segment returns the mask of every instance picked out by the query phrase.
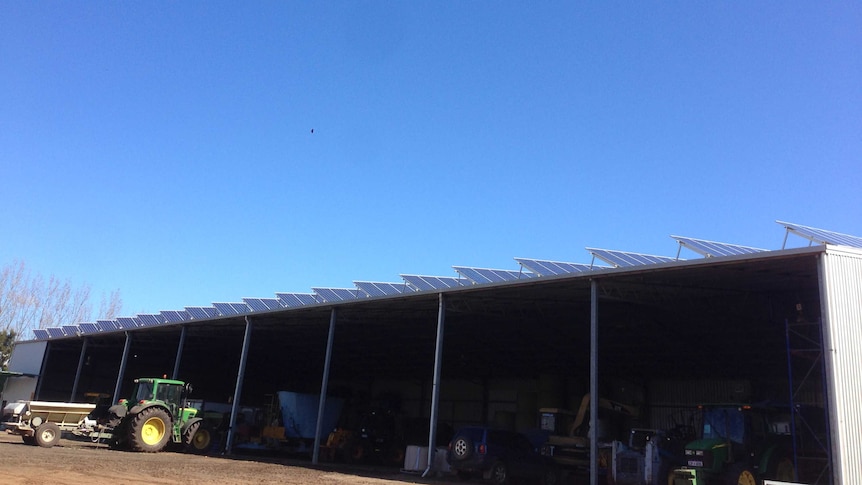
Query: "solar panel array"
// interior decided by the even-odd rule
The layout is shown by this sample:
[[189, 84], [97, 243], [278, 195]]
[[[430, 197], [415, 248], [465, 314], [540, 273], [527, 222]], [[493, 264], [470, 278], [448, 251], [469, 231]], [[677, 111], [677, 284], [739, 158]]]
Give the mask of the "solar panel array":
[[368, 297], [387, 296], [399, 295], [408, 292], [412, 291], [405, 283], [367, 282], [357, 281], [353, 284]]
[[821, 229], [780, 221], [775, 221], [785, 227], [787, 232], [795, 234], [808, 240], [812, 243], [847, 246], [857, 248], [862, 248], [862, 237], [859, 237]]
[[731, 256], [757, 253], [765, 251], [764, 249], [755, 248], [751, 247], [705, 240], [672, 235], [671, 237], [678, 241], [681, 247], [686, 247], [706, 257]]
[[166, 323], [179, 323], [190, 320], [192, 318], [188, 311], [163, 311], [160, 312]]
[[416, 291], [439, 290], [471, 285], [471, 282], [459, 278], [449, 277], [428, 276], [414, 275], [400, 275], [405, 282]]
[[292, 308], [306, 305], [310, 305], [320, 303], [317, 299], [316, 295], [309, 293], [276, 293], [277, 299], [287, 308]]
[[460, 274], [471, 281], [476, 284], [495, 283], [530, 278], [536, 276], [534, 273], [526, 273], [521, 271], [501, 270], [455, 266], [453, 268]]
[[539, 276], [547, 276], [567, 274], [573, 274], [591, 271], [595, 268], [588, 264], [562, 262], [521, 258], [514, 259], [525, 268]]
[[353, 300], [360, 297], [360, 293], [358, 289], [338, 288], [312, 288], [317, 296], [319, 301], [328, 302], [333, 302]]
[[[598, 270], [674, 262], [677, 258], [595, 248], [585, 248], [593, 256], [593, 263], [589, 264], [522, 258], [514, 258], [522, 269], [516, 270], [479, 268], [453, 265], [458, 277], [402, 274], [403, 283], [354, 281], [355, 288], [312, 288], [313, 293], [276, 293], [276, 298], [243, 298], [241, 302], [218, 302], [209, 307], [187, 307], [183, 310], [162, 311], [156, 314], [140, 314], [134, 317], [125, 317], [34, 330], [35, 339], [41, 340], [129, 330], [140, 328], [243, 315], [256, 312], [267, 312], [325, 303], [334, 303], [365, 298], [395, 296], [413, 292], [445, 290], [474, 285], [508, 282], [540, 277], [578, 274]], [[751, 247], [680, 236], [672, 236], [681, 247], [685, 247], [707, 258], [759, 253], [767, 250]], [[775, 221], [785, 226], [787, 232], [798, 235], [814, 243], [846, 246], [862, 248], [862, 238], [845, 234], [779, 221]], [[608, 263], [611, 267], [594, 264], [596, 259]]]
[[642, 265], [666, 263], [675, 261], [675, 258], [620, 251], [594, 248], [587, 248], [588, 251], [595, 257], [611, 265], [616, 268], [630, 267]]

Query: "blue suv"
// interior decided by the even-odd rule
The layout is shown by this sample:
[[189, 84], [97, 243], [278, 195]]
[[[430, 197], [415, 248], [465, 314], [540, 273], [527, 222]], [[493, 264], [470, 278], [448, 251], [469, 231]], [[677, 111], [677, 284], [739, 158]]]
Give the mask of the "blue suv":
[[558, 483], [559, 474], [551, 458], [542, 455], [526, 436], [520, 433], [481, 426], [460, 428], [450, 442], [447, 453], [447, 462], [460, 479], [465, 480], [475, 477], [481, 477], [500, 485], [508, 483], [513, 477], [525, 482], [546, 485], [554, 485]]

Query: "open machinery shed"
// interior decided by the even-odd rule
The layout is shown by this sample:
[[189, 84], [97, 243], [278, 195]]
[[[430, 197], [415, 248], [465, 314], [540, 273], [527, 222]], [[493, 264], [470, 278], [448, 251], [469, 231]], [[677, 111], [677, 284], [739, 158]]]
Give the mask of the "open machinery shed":
[[[593, 263], [583, 264], [519, 259], [521, 270], [489, 270], [456, 266], [457, 278], [402, 275], [403, 283], [356, 282], [356, 289], [319, 288], [308, 294], [278, 294], [277, 298], [260, 299], [39, 330], [35, 340], [17, 343], [12, 367], [24, 354], [38, 352], [41, 360], [35, 397], [42, 400], [82, 400], [85, 393], [103, 393], [117, 398], [129, 394], [134, 376], [169, 375], [195, 384], [194, 399], [231, 404], [230, 424], [243, 406], [266, 406], [266, 396], [282, 390], [340, 397], [345, 403], [344, 422], [362, 411], [387, 406], [426, 424], [419, 444], [443, 443], [447, 431], [467, 423], [494, 423], [522, 430], [536, 427], [539, 407], [576, 408], [584, 396], [611, 398], [640, 408], [639, 426], [665, 429], [690, 417], [697, 403], [777, 402], [820, 410], [800, 417], [810, 454], [795, 458], [800, 477], [811, 483], [845, 484], [862, 483], [862, 374], [862, 238], [782, 222], [788, 235], [805, 237], [809, 246], [771, 251], [674, 236], [691, 260], [589, 248]], [[234, 437], [232, 426], [224, 446], [230, 452]], [[326, 440], [326, 432], [317, 427], [317, 445]], [[591, 426], [596, 430], [598, 413], [591, 413]]]

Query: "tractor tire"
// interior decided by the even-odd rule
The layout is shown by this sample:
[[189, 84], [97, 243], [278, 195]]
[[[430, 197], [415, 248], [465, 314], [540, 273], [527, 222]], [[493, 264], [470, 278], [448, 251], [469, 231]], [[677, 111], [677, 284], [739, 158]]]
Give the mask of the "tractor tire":
[[183, 443], [185, 451], [189, 453], [200, 454], [204, 454], [208, 452], [212, 446], [212, 433], [208, 426], [202, 421], [197, 421], [187, 428], [183, 435]]
[[731, 467], [726, 475], [726, 485], [758, 485], [758, 482], [752, 468], [748, 466], [738, 465]]
[[164, 449], [170, 439], [171, 433], [172, 422], [167, 412], [160, 408], [156, 407], [150, 407], [143, 410], [132, 418], [129, 429], [129, 440], [130, 447], [133, 451], [144, 452], [158, 452]]
[[38, 446], [46, 448], [52, 447], [58, 443], [61, 437], [61, 432], [59, 426], [55, 423], [47, 422], [39, 426], [35, 431], [35, 442]]

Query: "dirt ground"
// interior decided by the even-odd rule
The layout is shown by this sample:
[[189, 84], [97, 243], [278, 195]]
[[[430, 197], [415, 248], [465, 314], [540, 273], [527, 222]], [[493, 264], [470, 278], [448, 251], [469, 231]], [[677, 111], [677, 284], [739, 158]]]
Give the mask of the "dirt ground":
[[20, 437], [0, 432], [0, 484], [36, 484], [55, 483], [73, 485], [114, 485], [118, 483], [141, 484], [303, 484], [316, 483], [324, 485], [377, 485], [410, 483], [443, 484], [452, 481], [447, 477], [423, 478], [391, 468], [351, 467], [341, 464], [325, 464], [313, 467], [309, 461], [242, 456], [199, 456], [173, 452], [151, 454], [111, 450], [105, 445], [63, 438], [58, 446], [46, 448], [24, 444]]

